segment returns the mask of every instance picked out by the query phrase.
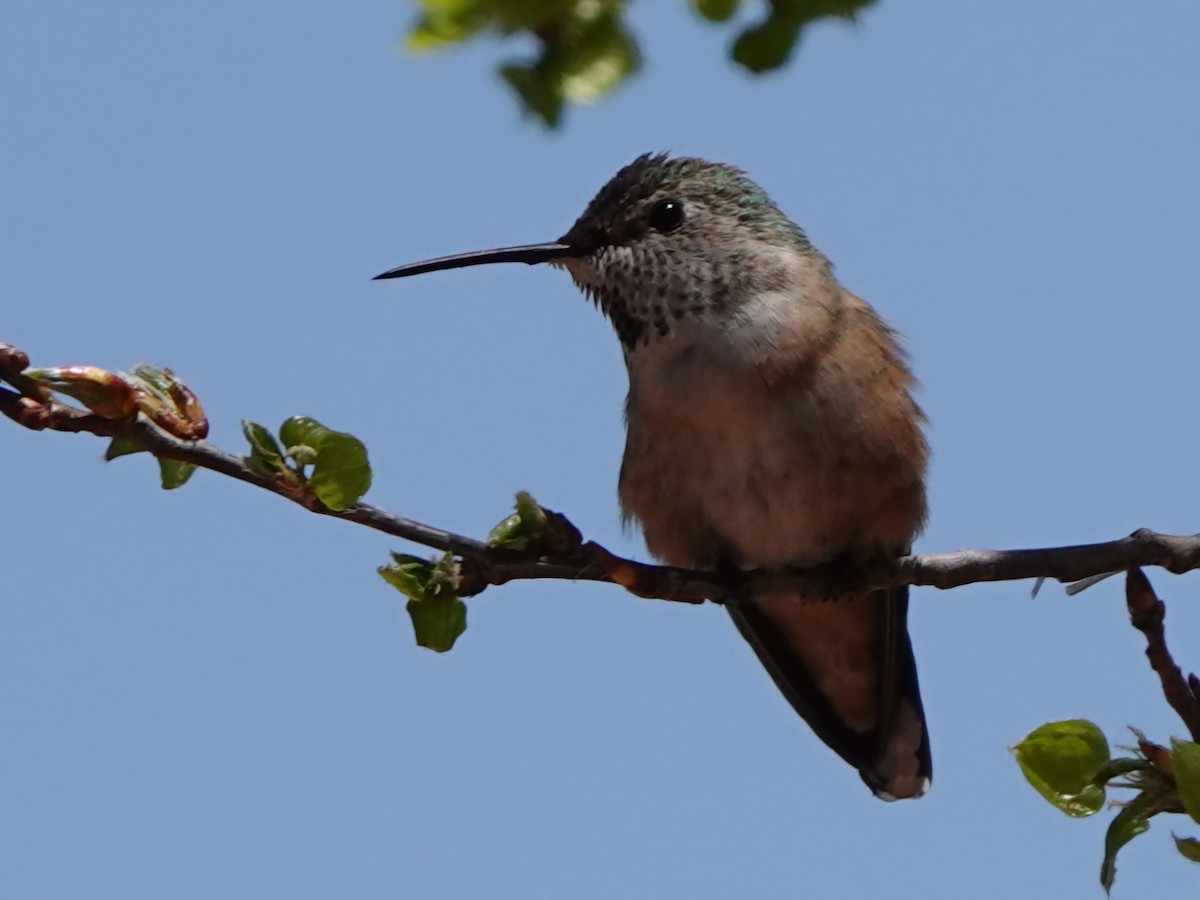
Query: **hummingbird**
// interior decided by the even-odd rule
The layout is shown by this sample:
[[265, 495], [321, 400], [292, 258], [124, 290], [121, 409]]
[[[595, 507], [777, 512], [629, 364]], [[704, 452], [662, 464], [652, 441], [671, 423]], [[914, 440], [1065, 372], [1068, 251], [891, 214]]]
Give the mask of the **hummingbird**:
[[[649, 553], [665, 564], [693, 569], [785, 571], [835, 561], [854, 563], [907, 554], [926, 517], [924, 416], [912, 395], [915, 383], [896, 335], [872, 307], [840, 285], [829, 261], [756, 183], [732, 165], [664, 154], [643, 154], [612, 177], [558, 241], [465, 253], [397, 267], [375, 277], [385, 279], [504, 261], [563, 268], [611, 322], [622, 347], [630, 385], [625, 410], [627, 434], [618, 491], [623, 517], [640, 525]], [[830, 748], [853, 767], [876, 796], [888, 800], [920, 797], [932, 781], [930, 745], [907, 622], [907, 586], [835, 598], [807, 598], [789, 590], [764, 587], [725, 608], [787, 701]]]

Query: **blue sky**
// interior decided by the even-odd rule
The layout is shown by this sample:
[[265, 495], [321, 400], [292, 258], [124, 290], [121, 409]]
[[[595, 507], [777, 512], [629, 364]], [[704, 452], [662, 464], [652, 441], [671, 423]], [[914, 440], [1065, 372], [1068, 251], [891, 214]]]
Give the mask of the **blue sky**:
[[[171, 365], [202, 397], [218, 444], [238, 450], [242, 417], [273, 424], [301, 412], [363, 438], [377, 470], [370, 502], [460, 532], [482, 535], [523, 487], [619, 553], [644, 554], [637, 536], [621, 534], [615, 497], [625, 379], [615, 338], [559, 271], [511, 266], [373, 284], [369, 276], [406, 260], [559, 236], [610, 174], [643, 150], [669, 149], [745, 167], [906, 337], [930, 418], [932, 521], [918, 549], [1037, 546], [1111, 539], [1139, 527], [1200, 531], [1200, 486], [1195, 473], [1200, 203], [1199, 6], [1187, 0], [1018, 4], [883, 1], [856, 26], [818, 26], [785, 74], [756, 80], [723, 61], [728, 33], [692, 21], [682, 2], [633, 4], [648, 61], [643, 77], [553, 135], [520, 118], [492, 68], [517, 48], [486, 44], [442, 57], [410, 59], [396, 43], [412, 14], [408, 4], [6, 2], [0, 10], [0, 78], [8, 86], [0, 151], [0, 340], [23, 345], [39, 364]], [[914, 593], [911, 621], [933, 739], [935, 786], [919, 803], [879, 804], [791, 712], [720, 610], [644, 602], [602, 585], [507, 585], [470, 602], [470, 631], [446, 657], [415, 648], [401, 601], [373, 571], [399, 543], [204, 472], [168, 495], [145, 458], [102, 464], [100, 440], [0, 427], [4, 578], [0, 617], [0, 896], [13, 898], [1094, 897], [1106, 815], [1070, 822], [1023, 783], [1006, 748], [1047, 719], [1088, 716], [1121, 741], [1126, 723], [1162, 740], [1183, 730], [1163, 702], [1113, 582], [1074, 598], [1016, 583]], [[1200, 871], [1175, 854], [1168, 832], [1189, 826], [1161, 820], [1122, 854], [1116, 896], [1193, 896]], [[1154, 572], [1178, 659], [1200, 669], [1198, 581]]]

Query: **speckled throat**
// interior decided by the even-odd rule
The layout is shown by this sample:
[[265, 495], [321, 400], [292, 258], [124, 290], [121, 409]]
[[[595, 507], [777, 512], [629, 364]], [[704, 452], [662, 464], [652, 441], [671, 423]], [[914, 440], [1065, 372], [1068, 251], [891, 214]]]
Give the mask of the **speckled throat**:
[[626, 351], [670, 334], [675, 323], [686, 318], [711, 318], [716, 327], [757, 293], [787, 290], [789, 276], [780, 254], [791, 252], [805, 252], [816, 255], [816, 250], [798, 251], [742, 240], [732, 247], [712, 246], [700, 238], [679, 241], [670, 251], [658, 252], [641, 244], [604, 246], [587, 257], [563, 262], [580, 288], [608, 318]]

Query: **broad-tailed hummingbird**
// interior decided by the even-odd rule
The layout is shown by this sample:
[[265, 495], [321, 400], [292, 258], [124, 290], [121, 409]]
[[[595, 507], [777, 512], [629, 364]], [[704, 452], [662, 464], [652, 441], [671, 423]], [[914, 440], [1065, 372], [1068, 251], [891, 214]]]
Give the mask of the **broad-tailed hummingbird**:
[[[463, 254], [402, 266], [376, 276], [383, 279], [493, 262], [546, 263], [566, 271], [609, 318], [622, 345], [628, 372], [627, 441], [618, 486], [624, 516], [640, 524], [650, 553], [665, 563], [688, 568], [784, 570], [840, 560], [850, 563], [906, 554], [926, 515], [924, 476], [928, 451], [922, 431], [923, 415], [911, 396], [914, 381], [894, 333], [868, 304], [845, 289], [834, 276], [831, 264], [755, 183], [731, 165], [645, 154], [616, 173], [559, 241]], [[908, 590], [899, 588], [828, 600], [765, 588], [726, 608], [787, 700], [823, 741], [855, 768], [874, 793], [886, 799], [918, 797], [928, 788], [931, 776], [930, 749], [907, 624]]]

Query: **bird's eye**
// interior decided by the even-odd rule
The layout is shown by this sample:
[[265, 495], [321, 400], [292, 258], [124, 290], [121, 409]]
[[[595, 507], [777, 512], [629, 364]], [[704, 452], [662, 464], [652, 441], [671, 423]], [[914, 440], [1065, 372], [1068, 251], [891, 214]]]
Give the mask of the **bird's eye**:
[[649, 223], [655, 230], [665, 233], [675, 230], [683, 223], [685, 216], [683, 203], [673, 200], [665, 200], [657, 203], [650, 212]]

